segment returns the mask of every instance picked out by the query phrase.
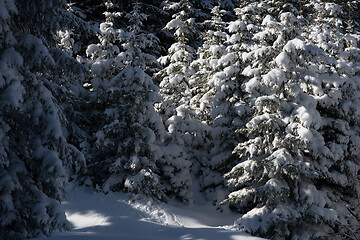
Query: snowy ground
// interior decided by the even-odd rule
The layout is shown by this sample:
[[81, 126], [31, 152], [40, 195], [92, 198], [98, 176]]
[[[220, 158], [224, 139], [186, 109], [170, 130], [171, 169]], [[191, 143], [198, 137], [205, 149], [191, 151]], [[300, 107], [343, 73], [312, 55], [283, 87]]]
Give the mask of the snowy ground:
[[[106, 195], [84, 188], [75, 188], [70, 194], [64, 206], [68, 220], [75, 226], [71, 232], [61, 233], [56, 233], [53, 237], [45, 239], [61, 240], [80, 239], [103, 239], [107, 240], [111, 239], [130, 240], [241, 240], [255, 240], [260, 238], [252, 237], [245, 233], [241, 233], [231, 230], [231, 225], [239, 216], [232, 213], [222, 214], [218, 212], [212, 207], [207, 205], [187, 207], [181, 205], [167, 204], [162, 204], [146, 201], [129, 202], [128, 195], [121, 193], [113, 193]], [[46, 238], [37, 238], [43, 240]]]

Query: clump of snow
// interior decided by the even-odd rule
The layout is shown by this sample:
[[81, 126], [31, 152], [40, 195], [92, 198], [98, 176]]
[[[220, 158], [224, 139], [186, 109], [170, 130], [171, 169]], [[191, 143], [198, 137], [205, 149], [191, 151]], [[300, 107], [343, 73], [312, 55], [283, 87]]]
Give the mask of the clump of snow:
[[280, 67], [284, 68], [285, 70], [289, 69], [289, 66], [290, 60], [287, 54], [288, 53], [283, 52], [279, 54], [275, 59], [276, 64]]
[[89, 58], [91, 56], [93, 59], [95, 56], [95, 54], [97, 54], [101, 51], [100, 47], [96, 44], [91, 44], [87, 47], [86, 54]]
[[242, 22], [238, 20], [230, 23], [228, 28], [230, 33], [234, 33], [240, 31], [245, 31], [246, 27], [246, 25]]
[[283, 50], [287, 52], [297, 53], [297, 51], [301, 50], [305, 50], [306, 48], [306, 46], [303, 40], [296, 38], [292, 40], [291, 40], [284, 46]]
[[167, 29], [175, 29], [179, 27], [179, 26], [183, 26], [184, 22], [178, 19], [172, 19], [170, 22], [169, 21], [165, 27]]
[[262, 25], [266, 26], [270, 28], [272, 27], [276, 27], [277, 23], [276, 19], [273, 17], [269, 15], [267, 15], [264, 19], [262, 23]]
[[321, 118], [317, 112], [316, 113], [311, 111], [305, 107], [304, 106], [300, 106], [296, 111], [297, 116], [304, 127], [309, 128], [311, 127], [313, 123], [317, 123], [317, 124], [321, 122]]
[[280, 69], [274, 69], [272, 70], [263, 76], [263, 79], [264, 83], [270, 86], [274, 85], [275, 84], [279, 86], [286, 80], [284, 72]]
[[259, 76], [260, 74], [260, 68], [252, 68], [251, 66], [247, 66], [243, 71], [242, 73], [243, 75], [248, 77], [255, 76]]
[[304, 127], [300, 126], [299, 126], [297, 130], [298, 133], [301, 138], [306, 140], [307, 142], [311, 142], [313, 139], [313, 135], [310, 130]]
[[253, 77], [255, 78], [251, 78], [246, 84], [245, 82], [245, 89], [247, 92], [251, 92], [256, 88], [259, 86], [260, 82], [260, 81], [258, 77]]

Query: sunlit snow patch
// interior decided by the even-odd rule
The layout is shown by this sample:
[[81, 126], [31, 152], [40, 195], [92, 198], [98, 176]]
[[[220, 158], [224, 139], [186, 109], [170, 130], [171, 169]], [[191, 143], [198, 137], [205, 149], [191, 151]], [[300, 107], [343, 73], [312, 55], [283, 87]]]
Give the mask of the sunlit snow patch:
[[[232, 223], [238, 218], [238, 215], [228, 214], [228, 216], [226, 217], [217, 211], [205, 206], [204, 207], [200, 206], [184, 207], [161, 203], [156, 203], [150, 200], [138, 200], [140, 201], [135, 201], [130, 204], [128, 203], [130, 207], [135, 209], [143, 213], [143, 217], [139, 220], [145, 222], [153, 223], [165, 226], [178, 227], [182, 227], [192, 229], [216, 228], [223, 229], [232, 227]], [[219, 218], [223, 218], [223, 221], [219, 220]], [[221, 224], [226, 222], [225, 226]]]
[[107, 226], [112, 224], [108, 221], [110, 219], [109, 218], [101, 214], [94, 211], [89, 211], [85, 213], [85, 214], [77, 212], [72, 213], [70, 212], [66, 212], [66, 216], [69, 222], [70, 221], [73, 225], [75, 230], [77, 229], [81, 229], [90, 227], [99, 226]]

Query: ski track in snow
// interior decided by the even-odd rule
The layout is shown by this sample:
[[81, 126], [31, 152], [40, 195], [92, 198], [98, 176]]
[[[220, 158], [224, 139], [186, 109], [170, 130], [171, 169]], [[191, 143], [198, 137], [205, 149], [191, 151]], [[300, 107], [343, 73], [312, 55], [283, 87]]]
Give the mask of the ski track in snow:
[[217, 211], [210, 205], [205, 204], [198, 206], [185, 206], [178, 203], [167, 204], [154, 202], [149, 200], [129, 201], [129, 195], [122, 193], [110, 193], [105, 195], [83, 187], [78, 187], [69, 194], [67, 201], [62, 204], [66, 212], [67, 218], [73, 225], [73, 230], [69, 232], [55, 233], [51, 238], [36, 238], [39, 240], [51, 239], [56, 240], [73, 240], [98, 239], [113, 240], [117, 239], [124, 240], [260, 240], [261, 238], [254, 237], [242, 232], [232, 230], [232, 223], [240, 216], [233, 213], [228, 213], [222, 214]]

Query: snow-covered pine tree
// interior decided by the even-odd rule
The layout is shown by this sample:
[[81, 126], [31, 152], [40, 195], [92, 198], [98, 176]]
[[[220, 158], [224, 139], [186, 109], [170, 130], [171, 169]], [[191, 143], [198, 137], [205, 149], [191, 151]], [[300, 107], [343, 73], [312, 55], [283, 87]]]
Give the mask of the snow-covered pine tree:
[[191, 63], [191, 67], [197, 72], [189, 77], [189, 85], [191, 89], [191, 94], [190, 105], [197, 115], [199, 120], [203, 121], [211, 125], [212, 123], [211, 113], [212, 107], [212, 99], [215, 93], [214, 86], [209, 85], [210, 79], [218, 72], [222, 71], [222, 64], [218, 64], [220, 58], [227, 54], [225, 43], [228, 36], [225, 30], [225, 24], [222, 19], [222, 15], [224, 15], [226, 11], [222, 10], [217, 6], [212, 9], [212, 19], [204, 21], [204, 25], [207, 25], [208, 30], [202, 34], [203, 43], [202, 46], [197, 49], [196, 53], [198, 58]]
[[[355, 239], [360, 235], [360, 231], [358, 227], [360, 214], [358, 200], [360, 192], [358, 186], [359, 179], [357, 172], [360, 163], [357, 159], [359, 158], [359, 152], [355, 146], [359, 144], [359, 130], [358, 125], [359, 117], [359, 113], [357, 109], [359, 104], [359, 67], [360, 51], [359, 47], [360, 35], [358, 30], [350, 30], [349, 25], [345, 25], [347, 8], [345, 4], [341, 6], [332, 2], [325, 1], [314, 6], [317, 12], [315, 22], [319, 22], [321, 27], [311, 25], [311, 32], [309, 41], [327, 53], [327, 58], [324, 60], [312, 61], [312, 67], [317, 70], [317, 74], [315, 78], [321, 81], [322, 86], [317, 89], [318, 97], [318, 103], [317, 108], [320, 114], [323, 118], [322, 125], [319, 131], [322, 135], [325, 142], [325, 146], [330, 150], [327, 155], [318, 157], [325, 163], [328, 171], [326, 175], [327, 181], [334, 186], [328, 194], [331, 198], [331, 202], [343, 202], [329, 205], [335, 209], [338, 215], [339, 225], [345, 225], [347, 229], [339, 232], [337, 237], [340, 239], [350, 235], [350, 237]], [[341, 204], [348, 207], [340, 207]]]
[[[331, 74], [324, 72], [322, 64], [330, 65], [334, 62], [330, 55], [313, 45], [306, 44], [299, 31], [295, 8], [286, 4], [282, 10], [289, 9], [280, 14], [278, 20], [269, 15], [265, 17], [254, 38], [258, 43], [257, 47], [242, 57], [249, 65], [242, 73], [252, 78], [242, 86], [248, 94], [247, 102], [252, 108], [252, 115], [244, 128], [237, 131], [248, 134], [249, 140], [239, 144], [234, 151], [239, 157], [239, 162], [227, 175], [233, 191], [225, 201], [245, 215], [235, 222], [242, 229], [256, 235], [274, 239], [298, 238], [302, 239], [325, 238], [341, 239], [348, 238], [356, 238], [359, 234], [358, 171], [359, 167], [358, 152], [355, 147], [359, 142], [358, 127], [345, 117], [358, 102], [357, 98], [345, 97], [346, 89], [358, 89], [358, 77], [346, 77], [336, 71]], [[340, 109], [337, 113], [333, 114], [329, 111], [323, 110]], [[347, 87], [341, 89], [342, 84]]]
[[114, 28], [114, 19], [120, 16], [120, 12], [114, 12], [110, 11], [113, 7], [113, 3], [108, 0], [105, 4], [107, 9], [104, 14], [106, 18], [105, 22], [100, 23], [99, 29], [99, 33], [97, 35], [99, 43], [95, 44], [91, 44], [87, 47], [86, 54], [89, 59], [86, 62], [86, 64], [92, 74], [91, 85], [92, 90], [97, 92], [100, 96], [107, 91], [109, 84], [110, 80], [120, 71], [124, 68], [124, 61], [119, 61], [118, 56], [120, 52], [119, 43], [121, 33], [122, 35], [122, 30]]
[[258, 30], [259, 20], [269, 6], [261, 2], [244, 4], [234, 10], [239, 19], [230, 22], [227, 27], [229, 34], [226, 43], [226, 50], [221, 58], [216, 62], [218, 70], [208, 81], [214, 90], [214, 95], [212, 99], [212, 107], [211, 116], [212, 120], [211, 141], [211, 146], [209, 152], [210, 160], [208, 163], [208, 168], [204, 170], [204, 179], [203, 186], [209, 194], [213, 192], [212, 200], [218, 203], [222, 201], [227, 192], [224, 188], [226, 182], [223, 176], [226, 173], [237, 163], [237, 158], [236, 154], [232, 153], [236, 145], [244, 140], [245, 136], [236, 132], [235, 130], [244, 127], [245, 122], [250, 110], [248, 104], [244, 100], [245, 96], [241, 85], [248, 78], [241, 73], [246, 66], [242, 59], [244, 55], [256, 48], [257, 44], [253, 41], [252, 37]]
[[115, 76], [108, 75], [108, 82], [103, 96], [106, 107], [103, 113], [105, 119], [96, 134], [95, 151], [91, 168], [95, 178], [94, 180], [105, 192], [123, 190], [138, 194], [145, 194], [161, 200], [165, 198], [158, 174], [156, 163], [163, 156], [159, 145], [163, 140], [165, 131], [160, 117], [154, 109], [154, 104], [158, 99], [158, 87], [154, 85], [151, 77], [146, 73], [156, 61], [155, 57], [143, 51], [157, 46], [157, 38], [141, 29], [142, 23], [146, 19], [146, 15], [142, 13], [140, 4], [136, 1], [133, 5], [133, 10], [127, 16], [129, 23], [127, 31], [119, 31], [112, 28], [122, 45], [122, 50], [116, 57], [116, 61], [109, 60], [122, 68]]
[[[102, 114], [106, 108], [106, 94], [108, 85], [111, 78], [121, 71], [124, 65], [117, 57], [120, 52], [119, 44], [120, 40], [119, 34], [123, 31], [116, 28], [114, 21], [122, 14], [113, 9], [118, 9], [118, 6], [110, 1], [103, 3], [94, 1], [90, 3], [86, 1], [81, 2], [73, 1], [68, 4], [68, 11], [80, 17], [83, 23], [86, 22], [85, 27], [73, 30], [69, 32], [65, 31], [58, 32], [58, 37], [60, 41], [59, 46], [63, 49], [69, 49], [75, 55], [77, 60], [87, 71], [82, 77], [83, 89], [79, 98], [74, 101], [76, 107], [73, 111], [72, 117], [81, 128], [77, 128], [73, 130], [77, 135], [74, 140], [85, 156], [87, 161], [91, 163], [94, 156], [92, 147], [95, 140], [94, 135], [103, 124], [104, 118]], [[106, 17], [104, 23], [97, 19], [98, 15], [98, 11], [104, 11], [101, 15]], [[89, 173], [89, 178], [85, 184], [92, 185], [90, 179], [94, 173]], [[71, 36], [65, 36], [66, 33]], [[94, 43], [97, 39], [98, 43]], [[76, 45], [72, 45], [73, 41]]]
[[157, 76], [160, 80], [160, 94], [163, 99], [161, 105], [159, 106], [159, 110], [165, 121], [170, 117], [176, 114], [176, 108], [182, 103], [189, 102], [190, 92], [189, 79], [192, 74], [194, 74], [194, 69], [189, 66], [195, 58], [196, 51], [192, 47], [188, 45], [189, 39], [193, 37], [196, 33], [195, 19], [191, 17], [191, 11], [192, 7], [187, 0], [183, 0], [178, 3], [169, 2], [163, 7], [166, 9], [176, 9], [178, 12], [173, 15], [173, 19], [165, 26], [164, 31], [173, 31], [176, 42], [169, 47], [168, 51], [168, 55], [159, 58], [160, 63], [166, 67], [157, 74]]
[[170, 46], [167, 56], [163, 56], [159, 60], [165, 67], [156, 76], [160, 81], [160, 94], [162, 98], [162, 102], [158, 105], [158, 110], [164, 121], [169, 134], [167, 137], [165, 150], [167, 153], [162, 160], [162, 170], [165, 178], [168, 183], [167, 189], [168, 193], [185, 202], [192, 202], [192, 183], [191, 168], [198, 165], [198, 161], [202, 156], [204, 143], [206, 136], [206, 125], [201, 123], [197, 118], [193, 110], [190, 106], [191, 92], [191, 87], [189, 83], [190, 78], [195, 72], [190, 63], [195, 59], [195, 49], [187, 44], [197, 32], [197, 27], [193, 14], [193, 6], [186, 0], [175, 3], [166, 1], [164, 7], [166, 10], [177, 11], [173, 15], [173, 19], [165, 26], [164, 30], [173, 32], [176, 42]]
[[[208, 30], [202, 34], [203, 44], [197, 51], [198, 59], [192, 62], [191, 66], [196, 70], [196, 73], [190, 77], [189, 81], [191, 92], [190, 106], [196, 114], [198, 120], [208, 125], [209, 127], [213, 125], [216, 130], [219, 130], [218, 126], [214, 125], [214, 120], [217, 117], [213, 114], [215, 108], [219, 107], [216, 97], [220, 97], [220, 94], [225, 99], [227, 95], [224, 91], [228, 91], [230, 89], [225, 89], [220, 86], [225, 82], [220, 80], [229, 77], [224, 71], [225, 68], [235, 63], [234, 59], [228, 59], [235, 54], [229, 56], [225, 45], [228, 35], [225, 31], [225, 24], [222, 19], [223, 15], [227, 13], [219, 8], [221, 6], [217, 6], [212, 9], [212, 18], [204, 22]], [[201, 188], [207, 192], [215, 191], [219, 193], [222, 192], [213, 190], [220, 184], [224, 182], [223, 174], [220, 169], [215, 168], [219, 166], [212, 166], [211, 161], [204, 159], [209, 159], [216, 155], [215, 151], [211, 151], [215, 146], [218, 147], [228, 140], [226, 136], [220, 133], [214, 135], [212, 140], [211, 136], [206, 136], [211, 139], [202, 146], [204, 160], [201, 159], [202, 168], [201, 179]], [[207, 195], [210, 199], [217, 198], [223, 199], [224, 195], [216, 197]], [[225, 108], [224, 111], [231, 110]], [[230, 153], [234, 147], [232, 146]], [[208, 133], [215, 133], [213, 131]], [[210, 149], [210, 155], [208, 154]]]
[[346, 21], [343, 10], [340, 5], [331, 2], [325, 1], [311, 1], [306, 7], [313, 13], [308, 16], [310, 21], [309, 26], [309, 36], [307, 37], [309, 41], [315, 44], [330, 55], [335, 57], [339, 52], [339, 48], [345, 47], [344, 39], [341, 38], [340, 33], [344, 32]]
[[[145, 29], [149, 32], [155, 34], [160, 40], [161, 38], [160, 45], [165, 48], [161, 48], [161, 52], [157, 53], [153, 53], [158, 57], [161, 55], [166, 53], [166, 49], [171, 43], [168, 38], [169, 36], [165, 34], [162, 30], [166, 23], [171, 19], [171, 15], [168, 11], [164, 10], [162, 6], [165, 2], [162, 0], [151, 0], [153, 1], [145, 0], [138, 0], [138, 1], [142, 8], [142, 11], [147, 14], [147, 18], [145, 22], [143, 22], [143, 29]], [[122, 10], [128, 12], [132, 11], [132, 4], [133, 0], [124, 0], [119, 3]], [[126, 23], [127, 21], [125, 17], [122, 23]]]
[[65, 64], [74, 61], [55, 50], [55, 34], [61, 23], [66, 22], [68, 17], [65, 7], [65, 1], [10, 1], [0, 1], [1, 10], [0, 22], [0, 142], [0, 239], [22, 239], [44, 235], [48, 236], [55, 230], [66, 230], [70, 228], [59, 202], [63, 199], [67, 191], [69, 176], [81, 168], [85, 162], [81, 153], [72, 145], [68, 143], [67, 119], [62, 111], [61, 102], [54, 98], [55, 91], [70, 95], [70, 91], [61, 83], [65, 80], [63, 75]]

